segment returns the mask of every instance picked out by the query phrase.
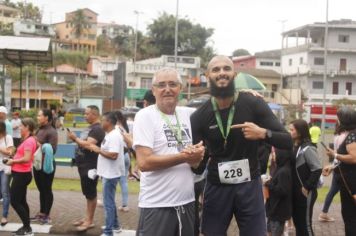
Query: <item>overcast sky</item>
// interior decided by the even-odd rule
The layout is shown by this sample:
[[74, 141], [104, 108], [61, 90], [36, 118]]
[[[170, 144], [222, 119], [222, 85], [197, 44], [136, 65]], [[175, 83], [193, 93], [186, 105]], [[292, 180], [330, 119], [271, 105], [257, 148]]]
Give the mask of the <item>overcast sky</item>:
[[[326, 4], [326, 0], [179, 0], [179, 17], [187, 17], [195, 23], [199, 23], [205, 27], [215, 28], [214, 34], [209, 43], [214, 47], [219, 54], [231, 55], [233, 50], [239, 48], [243, 48], [247, 49], [252, 53], [260, 51], [280, 48], [281, 42], [282, 20], [287, 20], [284, 24], [284, 29], [287, 30], [304, 25], [319, 21], [325, 22]], [[120, 24], [127, 24], [135, 27], [136, 22], [136, 18], [133, 12], [135, 10], [143, 12], [139, 19], [139, 30], [146, 31], [146, 28], [163, 10], [174, 15], [176, 10], [176, 0], [27, 0], [27, 2], [31, 2], [44, 10], [44, 23], [56, 23], [64, 20], [65, 12], [73, 11], [79, 8], [89, 8], [99, 14], [98, 19], [99, 22], [109, 22], [114, 21]], [[356, 20], [356, 13], [355, 15], [356, 4], [356, 0], [329, 0], [329, 20], [342, 19], [351, 19]]]

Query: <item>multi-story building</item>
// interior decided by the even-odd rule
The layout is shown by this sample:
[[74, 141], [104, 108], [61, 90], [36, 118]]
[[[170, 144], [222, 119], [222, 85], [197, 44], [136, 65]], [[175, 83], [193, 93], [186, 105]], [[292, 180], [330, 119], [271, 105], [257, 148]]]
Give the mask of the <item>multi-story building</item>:
[[269, 50], [267, 51], [257, 52], [253, 55], [249, 55], [236, 57], [233, 58], [233, 61], [235, 69], [260, 69], [273, 70], [280, 74], [281, 70], [280, 64], [281, 54], [281, 50]]
[[87, 70], [90, 74], [95, 75], [96, 79], [97, 77], [97, 82], [103, 84], [108, 84], [112, 85], [114, 82], [114, 71], [116, 71], [118, 67], [118, 63], [120, 62], [118, 58], [105, 57], [95, 56], [90, 56], [87, 66]]
[[[175, 67], [175, 57], [168, 55], [162, 55], [161, 57], [138, 61], [134, 64], [133, 62], [127, 62], [126, 65], [126, 99], [125, 104], [129, 106], [140, 106], [142, 103], [143, 96], [148, 89], [151, 89], [152, 85], [152, 81], [154, 73], [158, 70], [165, 67]], [[181, 76], [183, 81], [183, 84], [186, 85], [188, 80], [193, 77], [199, 76], [200, 72], [200, 57], [177, 56], [177, 69]]]
[[41, 22], [36, 22], [32, 20], [27, 20], [23, 19], [25, 20], [18, 20], [13, 23], [13, 31], [15, 36], [21, 36], [42, 37], [55, 37], [55, 33], [54, 28], [52, 25], [40, 23]]
[[110, 22], [112, 23], [98, 23], [97, 26], [97, 36], [104, 35], [110, 38], [111, 39], [113, 39], [118, 36], [128, 36], [131, 34], [133, 34], [133, 28], [129, 26], [116, 24], [115, 22]]
[[[302, 92], [302, 96], [307, 102], [317, 104], [322, 102], [324, 87], [323, 81], [324, 67], [324, 46], [325, 22], [321, 23], [316, 23], [303, 26], [284, 32], [283, 33], [282, 65], [283, 83], [283, 88], [300, 88]], [[327, 38], [327, 58], [326, 69], [327, 75], [325, 88], [327, 104], [331, 104], [335, 100], [346, 98], [356, 100], [356, 22], [351, 20], [336, 20], [328, 22], [329, 28]]]
[[17, 9], [11, 7], [5, 6], [7, 5], [0, 4], [0, 30], [5, 30], [11, 32], [13, 23], [17, 20], [20, 19], [20, 11]]
[[[54, 45], [55, 50], [59, 50], [63, 49], [63, 50], [86, 51], [92, 53], [96, 51], [96, 46], [97, 24], [97, 18], [98, 14], [95, 12], [87, 8], [83, 8], [85, 9], [80, 9], [72, 12], [66, 13], [65, 20], [66, 21], [54, 24], [56, 34], [55, 47]], [[82, 11], [88, 24], [84, 25], [84, 29], [81, 36], [77, 37], [75, 30], [75, 26], [72, 21], [79, 10]]]

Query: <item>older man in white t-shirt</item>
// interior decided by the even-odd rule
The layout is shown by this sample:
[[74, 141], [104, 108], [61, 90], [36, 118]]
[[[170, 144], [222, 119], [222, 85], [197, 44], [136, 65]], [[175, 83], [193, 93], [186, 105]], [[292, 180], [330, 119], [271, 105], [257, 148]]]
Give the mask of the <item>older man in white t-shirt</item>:
[[192, 146], [190, 116], [194, 110], [186, 107], [177, 107], [178, 97], [182, 87], [182, 81], [177, 71], [169, 68], [165, 68], [156, 72], [153, 81], [153, 93], [156, 98], [156, 104], [147, 107], [138, 112], [135, 118], [133, 136], [134, 142], [133, 146], [136, 151], [137, 163], [141, 171], [140, 192], [139, 199], [140, 217], [137, 235], [142, 236], [148, 236], [185, 235], [190, 236], [194, 234], [194, 219], [195, 215], [194, 204], [194, 181], [191, 167], [197, 165], [203, 157], [205, 151], [202, 143]]
[[103, 114], [102, 123], [103, 128], [106, 133], [105, 137], [101, 144], [100, 148], [95, 145], [91, 145], [90, 149], [98, 154], [97, 175], [102, 177], [103, 187], [103, 201], [105, 213], [105, 225], [102, 236], [112, 236], [116, 232], [120, 232], [121, 229], [117, 214], [117, 210], [115, 200], [116, 186], [120, 179], [120, 177], [125, 178], [124, 173], [121, 166], [124, 166], [124, 140], [119, 130], [114, 128], [117, 122], [116, 114], [112, 112]]

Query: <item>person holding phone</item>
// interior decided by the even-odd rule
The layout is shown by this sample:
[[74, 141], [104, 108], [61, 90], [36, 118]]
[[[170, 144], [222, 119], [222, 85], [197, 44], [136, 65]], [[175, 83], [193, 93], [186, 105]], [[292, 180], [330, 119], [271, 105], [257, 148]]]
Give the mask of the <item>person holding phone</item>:
[[348, 107], [343, 107], [338, 110], [337, 114], [339, 125], [340, 125], [339, 130], [341, 132], [343, 131], [348, 132], [347, 136], [339, 146], [336, 152], [328, 147], [327, 154], [335, 159], [335, 164], [324, 167], [323, 172], [324, 175], [329, 175], [332, 170], [335, 170], [334, 175], [340, 187], [341, 207], [341, 211], [345, 227], [345, 236], [352, 236], [356, 235], [356, 112], [354, 108]]

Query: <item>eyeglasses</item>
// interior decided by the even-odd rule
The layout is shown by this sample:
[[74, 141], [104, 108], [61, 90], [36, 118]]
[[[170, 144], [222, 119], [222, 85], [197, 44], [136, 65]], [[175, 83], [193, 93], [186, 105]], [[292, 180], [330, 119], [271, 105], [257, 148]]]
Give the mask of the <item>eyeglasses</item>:
[[160, 89], [164, 89], [168, 86], [170, 88], [177, 88], [180, 84], [179, 82], [175, 82], [172, 81], [168, 82], [160, 82], [152, 85], [155, 87]]

